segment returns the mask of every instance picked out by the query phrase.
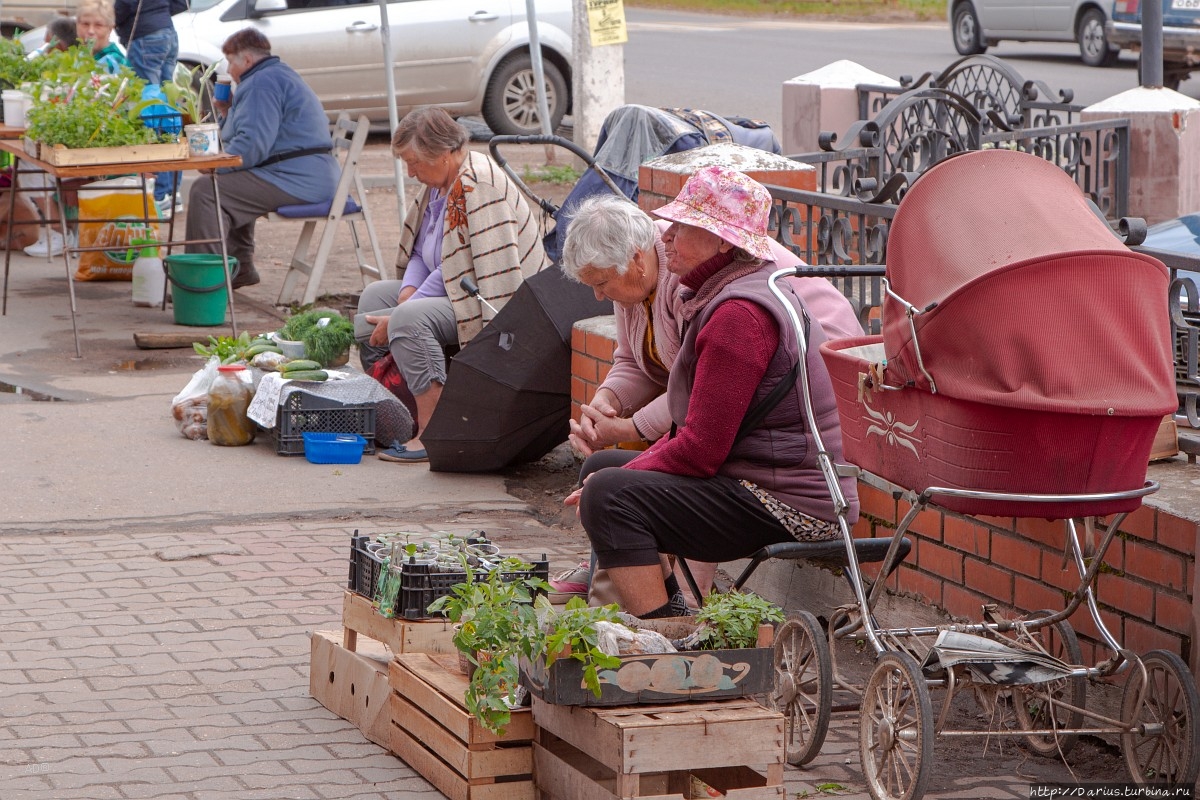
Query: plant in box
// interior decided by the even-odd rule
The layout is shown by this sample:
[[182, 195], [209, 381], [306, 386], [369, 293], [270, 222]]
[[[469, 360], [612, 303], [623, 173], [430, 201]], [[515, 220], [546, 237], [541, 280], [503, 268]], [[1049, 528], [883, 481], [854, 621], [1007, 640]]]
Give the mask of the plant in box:
[[470, 674], [465, 700], [467, 709], [491, 732], [502, 734], [511, 717], [511, 709], [517, 705], [519, 684], [518, 655], [534, 650], [538, 637], [537, 617], [532, 604], [534, 593], [548, 591], [549, 587], [542, 579], [505, 581], [504, 572], [529, 570], [532, 566], [516, 559], [506, 559], [483, 580], [475, 580], [475, 572], [463, 556], [462, 566], [467, 576], [466, 582], [452, 586], [451, 593], [434, 601], [429, 607], [429, 612], [443, 614], [456, 625], [453, 641], [456, 647], [474, 667]]

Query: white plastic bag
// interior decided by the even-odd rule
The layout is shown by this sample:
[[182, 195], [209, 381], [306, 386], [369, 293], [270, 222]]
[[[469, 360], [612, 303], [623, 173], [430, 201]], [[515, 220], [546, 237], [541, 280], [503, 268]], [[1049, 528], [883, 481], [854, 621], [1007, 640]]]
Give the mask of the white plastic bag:
[[194, 373], [187, 385], [172, 401], [172, 414], [181, 433], [186, 439], [198, 440], [207, 439], [207, 399], [209, 390], [218, 373], [221, 359], [212, 355], [203, 368]]

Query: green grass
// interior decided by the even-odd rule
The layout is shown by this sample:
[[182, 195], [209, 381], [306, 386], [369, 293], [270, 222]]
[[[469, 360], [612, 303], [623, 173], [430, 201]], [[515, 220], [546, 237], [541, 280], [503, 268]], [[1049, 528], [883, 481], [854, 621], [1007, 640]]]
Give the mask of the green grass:
[[523, 170], [521, 177], [526, 183], [539, 182], [560, 185], [573, 184], [579, 179], [580, 175], [571, 165], [543, 165], [534, 167], [528, 166]]
[[946, 0], [630, 0], [628, 4], [632, 6], [681, 10], [709, 13], [723, 13], [745, 15], [793, 16], [814, 18], [846, 19], [866, 21], [874, 19], [892, 21], [944, 21], [946, 13]]

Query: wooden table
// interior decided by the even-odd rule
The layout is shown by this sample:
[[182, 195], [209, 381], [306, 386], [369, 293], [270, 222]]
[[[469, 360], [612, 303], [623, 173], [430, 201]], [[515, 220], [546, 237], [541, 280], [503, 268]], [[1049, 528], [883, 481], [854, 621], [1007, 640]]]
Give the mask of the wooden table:
[[[121, 163], [108, 163], [68, 166], [57, 166], [34, 157], [25, 151], [22, 139], [0, 138], [0, 151], [13, 155], [13, 183], [8, 212], [9, 246], [6, 250], [2, 304], [0, 314], [7, 314], [7, 296], [11, 254], [11, 240], [17, 191], [24, 191], [18, 187], [16, 177], [19, 172], [44, 172], [54, 179], [62, 236], [67, 243], [66, 210], [63, 199], [62, 182], [69, 180], [135, 174], [141, 175], [143, 197], [147, 187], [145, 175], [150, 173], [192, 171], [207, 172], [213, 183], [220, 240], [208, 239], [191, 241], [174, 239], [174, 212], [167, 221], [168, 231], [167, 240], [159, 243], [169, 251], [173, 246], [219, 242], [223, 261], [230, 319], [234, 336], [238, 333], [234, 309], [232, 279], [228, 266], [228, 259], [216, 169], [241, 166], [241, 156], [226, 154], [211, 156], [192, 156], [184, 159]], [[67, 274], [72, 324], [77, 359], [82, 357], [76, 314], [73, 259], [86, 250], [113, 249], [100, 247], [84, 248], [66, 246], [62, 255]], [[151, 216], [149, 200], [143, 200], [144, 222], [148, 224], [160, 223], [157, 218]], [[0, 125], [0, 137], [11, 136], [24, 130]], [[120, 222], [115, 219], [89, 219], [88, 222]]]

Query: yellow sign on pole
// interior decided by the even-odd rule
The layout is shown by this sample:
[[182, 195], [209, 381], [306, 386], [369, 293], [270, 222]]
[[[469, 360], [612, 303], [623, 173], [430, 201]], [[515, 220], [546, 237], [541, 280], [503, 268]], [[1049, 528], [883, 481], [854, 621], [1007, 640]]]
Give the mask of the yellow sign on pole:
[[595, 47], [599, 46], [625, 43], [628, 39], [622, 0], [587, 0], [587, 5], [591, 45]]

